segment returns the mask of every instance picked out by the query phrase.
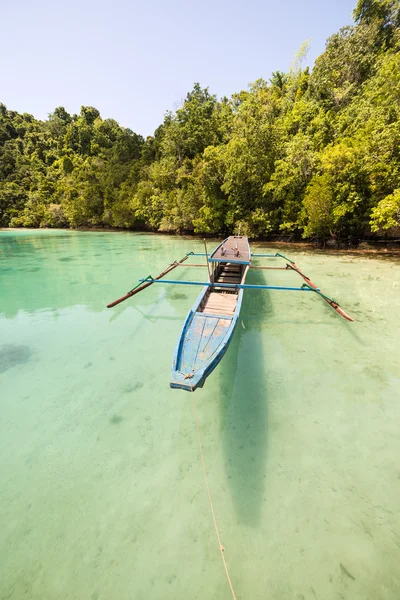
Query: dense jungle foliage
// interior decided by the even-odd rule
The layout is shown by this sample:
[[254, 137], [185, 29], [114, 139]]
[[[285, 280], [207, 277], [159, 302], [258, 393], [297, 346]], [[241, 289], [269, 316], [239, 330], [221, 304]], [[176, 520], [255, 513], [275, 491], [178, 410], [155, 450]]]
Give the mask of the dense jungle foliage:
[[296, 237], [327, 239], [357, 238], [374, 235], [400, 235], [400, 0], [360, 0], [354, 12], [355, 26], [345, 27], [328, 39], [325, 51], [317, 60], [312, 72], [301, 67], [301, 55], [287, 73], [275, 72], [269, 81], [258, 80], [249, 89], [220, 100], [196, 84], [177, 112], [167, 114], [153, 136], [144, 139], [111, 119], [102, 119], [96, 108], [83, 106], [79, 115], [70, 115], [60, 106], [43, 122], [26, 113], [20, 115], [0, 104], [0, 227], [112, 227], [170, 232], [221, 233], [237, 230], [252, 237], [266, 237], [273, 234]]

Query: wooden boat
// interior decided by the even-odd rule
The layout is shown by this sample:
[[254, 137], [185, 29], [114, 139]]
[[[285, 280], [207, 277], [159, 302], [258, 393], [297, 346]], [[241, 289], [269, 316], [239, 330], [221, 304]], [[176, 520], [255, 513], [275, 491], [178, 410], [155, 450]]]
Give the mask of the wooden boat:
[[227, 350], [236, 326], [242, 303], [243, 290], [234, 286], [244, 284], [251, 262], [251, 254], [247, 238], [240, 236], [231, 236], [218, 246], [209, 259], [213, 269], [209, 276], [211, 285], [205, 286], [188, 315], [185, 321], [174, 352], [171, 377], [170, 387], [193, 391], [198, 387], [202, 387], [206, 379], [219, 363]]
[[[297, 266], [293, 261], [282, 254], [251, 254], [247, 236], [229, 236], [210, 254], [189, 252], [181, 259], [172, 263], [154, 279], [151, 275], [140, 280], [137, 285], [123, 296], [107, 305], [109, 309], [154, 284], [193, 285], [203, 286], [203, 289], [189, 313], [184, 323], [174, 351], [170, 387], [191, 391], [203, 386], [206, 379], [220, 362], [226, 351], [232, 338], [242, 305], [243, 290], [248, 289], [310, 292], [321, 296], [336, 312], [349, 321], [354, 321], [339, 305], [336, 301], [324, 294]], [[246, 279], [249, 269], [278, 269], [291, 270], [299, 274], [306, 282], [300, 287], [246, 284]], [[168, 280], [164, 277], [174, 269], [181, 266], [188, 267], [208, 266], [208, 281], [199, 282], [195, 281]], [[286, 267], [256, 266], [252, 265], [252, 258], [283, 258], [286, 262]], [[206, 258], [206, 264], [197, 265], [185, 263], [190, 256], [202, 256]]]

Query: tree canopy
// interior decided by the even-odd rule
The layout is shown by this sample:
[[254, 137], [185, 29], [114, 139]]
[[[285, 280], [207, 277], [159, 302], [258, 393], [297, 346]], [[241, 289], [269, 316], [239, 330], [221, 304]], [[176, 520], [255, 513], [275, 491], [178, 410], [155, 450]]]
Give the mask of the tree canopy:
[[26, 113], [20, 114], [0, 104], [0, 227], [109, 227], [206, 234], [228, 233], [238, 229], [252, 237], [264, 237], [273, 234], [310, 238], [351, 238], [375, 235], [400, 235], [400, 9], [398, 0], [358, 0], [354, 13], [355, 26], [343, 28], [327, 40], [325, 51], [317, 60], [311, 72], [301, 64], [306, 44], [287, 73], [276, 70], [268, 81], [257, 80], [249, 89], [220, 100], [197, 82], [175, 113], [168, 112], [154, 134], [146, 139], [110, 119], [103, 119], [96, 107], [82, 106], [79, 114], [70, 115], [63, 107], [57, 107], [44, 122]]

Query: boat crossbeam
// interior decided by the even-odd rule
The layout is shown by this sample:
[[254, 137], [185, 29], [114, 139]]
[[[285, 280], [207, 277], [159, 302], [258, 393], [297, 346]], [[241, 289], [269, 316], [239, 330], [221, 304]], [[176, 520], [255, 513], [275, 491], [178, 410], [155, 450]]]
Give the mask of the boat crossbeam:
[[[253, 265], [252, 266], [251, 264], [250, 269], [269, 270], [281, 270], [288, 271], [287, 267], [264, 266]], [[179, 264], [176, 266], [186, 268], [192, 267], [201, 268], [207, 268], [207, 264], [192, 263], [188, 264], [184, 263], [186, 264]]]
[[165, 280], [167, 279], [152, 280], [152, 278], [139, 279], [139, 283], [146, 283], [148, 282], [161, 284], [192, 285], [206, 287], [214, 286], [213, 287], [233, 289], [252, 289], [294, 291], [309, 292], [320, 292], [319, 288], [314, 289], [307, 286], [301, 287], [274, 286], [266, 285], [238, 284], [213, 282], [215, 283], [211, 284], [208, 282], [187, 281], [181, 280]]
[[[251, 254], [251, 257], [255, 257], [260, 258], [260, 257], [277, 258], [281, 257], [286, 259], [287, 258], [278, 253], [274, 253], [276, 254]], [[201, 253], [191, 253], [192, 256], [210, 256], [209, 254]]]
[[[195, 286], [203, 288], [183, 324], [175, 349], [173, 357], [170, 384], [171, 388], [180, 389], [192, 392], [196, 389], [203, 386], [205, 381], [220, 362], [230, 344], [241, 310], [244, 290], [310, 292], [318, 295], [340, 315], [348, 321], [354, 320], [339, 305], [334, 299], [324, 294], [316, 284], [298, 267], [294, 261], [280, 252], [252, 254], [247, 236], [230, 236], [209, 253], [204, 239], [204, 252], [188, 252], [179, 260], [175, 260], [156, 276], [149, 275], [138, 280], [137, 284], [123, 296], [107, 305], [111, 308], [155, 284]], [[246, 277], [250, 269], [277, 269], [296, 272], [303, 280], [298, 287], [291, 285], [270, 285], [246, 283]], [[208, 269], [208, 281], [197, 281], [182, 279], [167, 279], [177, 267], [185, 268], [190, 267]], [[252, 265], [252, 259], [264, 259], [268, 259], [265, 265]], [[203, 257], [203, 260], [190, 262], [188, 257]], [[276, 258], [282, 259], [277, 264]]]

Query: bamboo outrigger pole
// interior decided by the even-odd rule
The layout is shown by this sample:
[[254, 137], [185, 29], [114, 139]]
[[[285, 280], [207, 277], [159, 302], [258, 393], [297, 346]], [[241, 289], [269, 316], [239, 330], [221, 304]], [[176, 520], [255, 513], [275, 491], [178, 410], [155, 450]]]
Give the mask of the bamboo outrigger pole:
[[[146, 278], [138, 281], [140, 282], [135, 287], [122, 297], [108, 304], [106, 308], [110, 308], [122, 302], [157, 282], [162, 283], [193, 285], [213, 286], [208, 259], [208, 254], [206, 242], [204, 238], [205, 253], [197, 253], [191, 252], [186, 254], [181, 260], [172, 262], [167, 268], [154, 278], [150, 275]], [[261, 286], [241, 285], [235, 286], [242, 289], [252, 289], [256, 288], [263, 289], [270, 289], [304, 291], [313, 291], [319, 295], [339, 314], [348, 321], [355, 320], [343, 310], [336, 301], [323, 293], [297, 266], [293, 261], [284, 255], [277, 252], [274, 254], [252, 254], [252, 257], [256, 257], [281, 258], [287, 261], [286, 267], [272, 267], [252, 266], [249, 268], [262, 269], [292, 270], [296, 272], [303, 278], [305, 282], [301, 288], [277, 286]], [[175, 268], [183, 265], [189, 256], [205, 256], [207, 265], [209, 278], [209, 282], [189, 282], [169, 280], [158, 281]], [[206, 265], [191, 264], [184, 266], [197, 267]], [[225, 284], [226, 288], [230, 284]]]
[[293, 261], [284, 255], [276, 252], [276, 256], [282, 258], [288, 262], [285, 268], [293, 270], [301, 276], [304, 280], [307, 287], [312, 289], [318, 293], [335, 311], [348, 321], [352, 322], [355, 320], [343, 310], [336, 301], [331, 298], [327, 296], [317, 288], [316, 284], [313, 283], [308, 276], [305, 275], [297, 266], [294, 261]]
[[295, 271], [307, 282], [303, 285], [319, 294], [335, 311], [348, 321], [352, 322], [355, 320], [343, 310], [336, 301], [330, 298], [320, 291], [314, 283], [304, 274], [300, 270], [295, 264], [292, 260], [287, 266], [287, 268]]
[[181, 260], [173, 262], [163, 271], [157, 276], [151, 280], [147, 280], [142, 283], [140, 283], [131, 290], [126, 294], [120, 298], [108, 304], [106, 308], [111, 308], [122, 302], [143, 290], [151, 285], [154, 281], [158, 280], [178, 266], [180, 266], [186, 259], [194, 253], [190, 252], [184, 256]]

